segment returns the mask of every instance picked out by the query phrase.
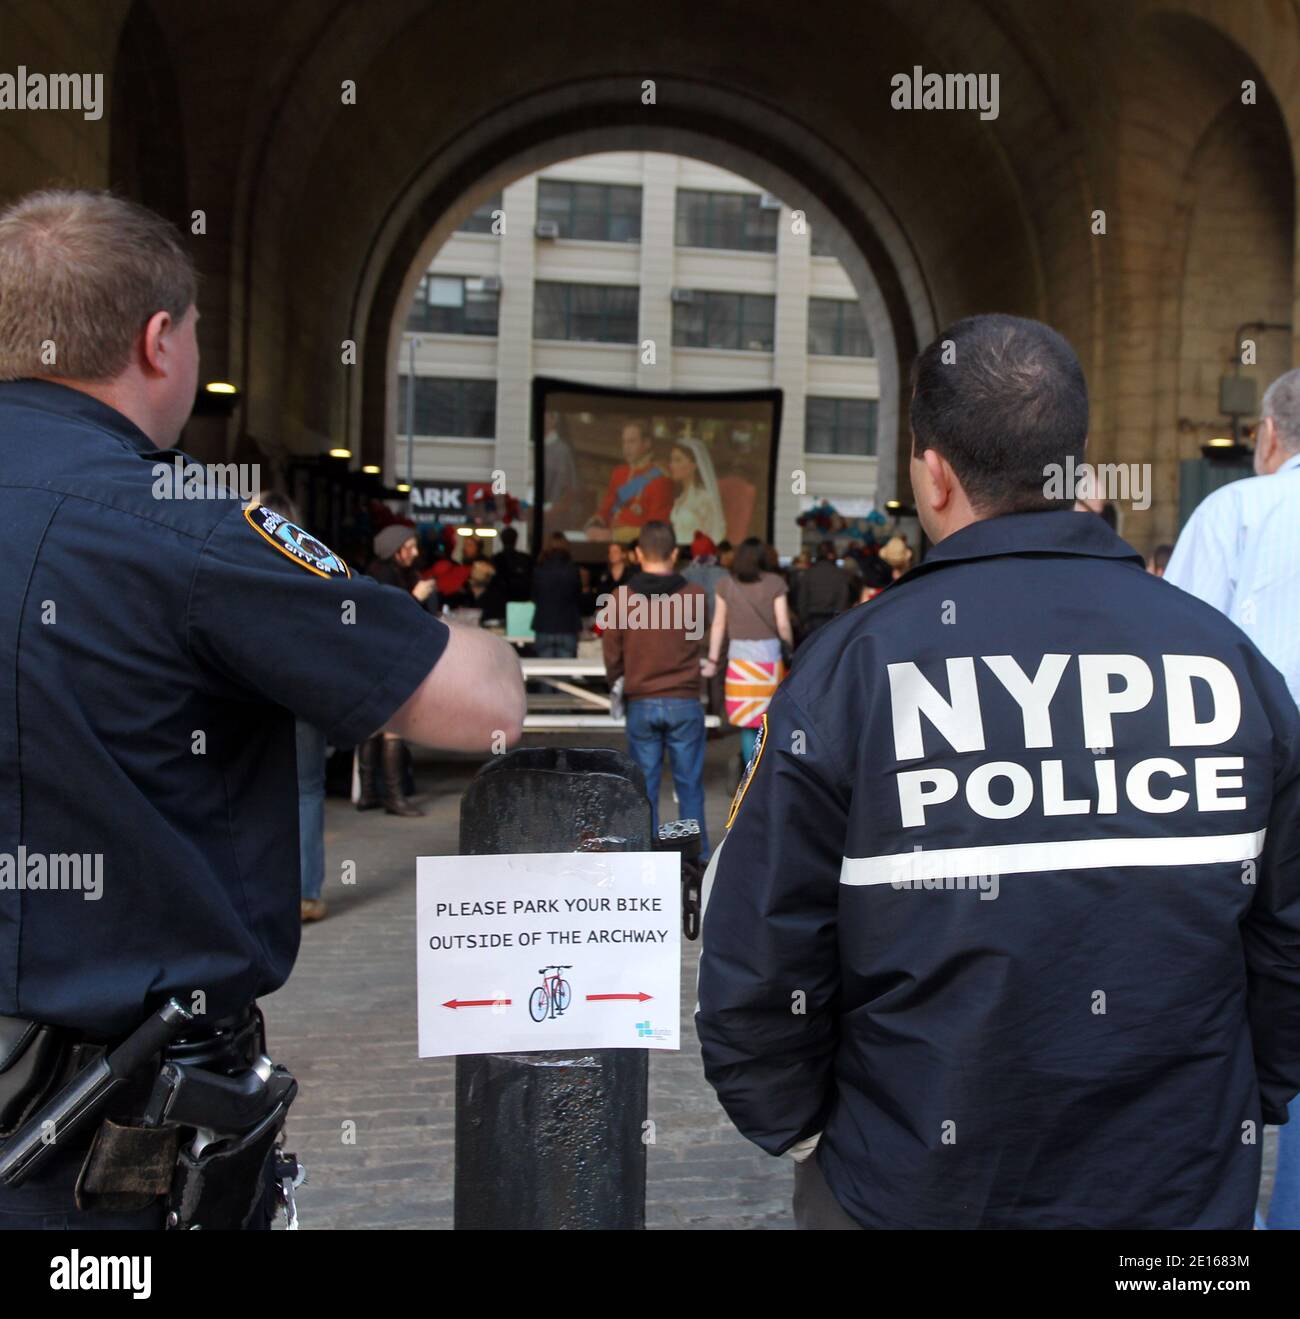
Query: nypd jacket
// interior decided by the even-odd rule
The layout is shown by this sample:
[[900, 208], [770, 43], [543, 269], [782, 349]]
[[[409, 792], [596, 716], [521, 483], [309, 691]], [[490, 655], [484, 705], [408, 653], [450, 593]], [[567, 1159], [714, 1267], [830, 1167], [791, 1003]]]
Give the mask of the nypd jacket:
[[706, 1073], [739, 1130], [774, 1155], [819, 1132], [818, 1162], [834, 1194], [866, 1227], [1250, 1227], [1259, 1178], [1261, 1122], [1281, 1123], [1300, 1084], [1300, 717], [1281, 677], [1241, 631], [1200, 601], [1143, 571], [1140, 558], [1091, 513], [1045, 512], [983, 520], [944, 540], [909, 577], [819, 631], [776, 696], [717, 859], [704, 922], [697, 1021]]

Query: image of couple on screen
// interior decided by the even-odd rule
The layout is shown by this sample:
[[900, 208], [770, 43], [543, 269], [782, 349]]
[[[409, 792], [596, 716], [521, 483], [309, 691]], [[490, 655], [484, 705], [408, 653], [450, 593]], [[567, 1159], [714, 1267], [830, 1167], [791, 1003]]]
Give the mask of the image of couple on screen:
[[703, 442], [686, 434], [672, 443], [666, 468], [655, 459], [653, 438], [646, 424], [632, 420], [623, 427], [620, 441], [624, 462], [613, 469], [601, 506], [587, 524], [587, 534], [593, 539], [634, 540], [640, 528], [650, 521], [670, 522], [678, 543], [689, 543], [698, 531], [717, 541], [725, 538], [726, 526], [722, 500], [711, 456]]

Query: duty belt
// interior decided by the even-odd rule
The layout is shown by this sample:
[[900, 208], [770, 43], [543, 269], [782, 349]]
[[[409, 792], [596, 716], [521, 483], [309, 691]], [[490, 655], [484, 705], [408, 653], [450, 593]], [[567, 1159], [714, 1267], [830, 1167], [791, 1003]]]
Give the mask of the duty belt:
[[[61, 1142], [101, 1121], [77, 1184], [78, 1206], [125, 1210], [145, 1208], [166, 1195], [168, 1228], [241, 1229], [255, 1224], [271, 1186], [292, 1230], [298, 1226], [292, 1190], [305, 1179], [296, 1159], [282, 1151], [278, 1140], [298, 1085], [289, 1072], [266, 1056], [263, 1018], [255, 1006], [236, 1019], [197, 1029], [192, 1016], [173, 998], [122, 1043], [85, 1067], [0, 1146], [0, 1183], [15, 1187], [32, 1174]], [[154, 1067], [158, 1070], [140, 1119], [120, 1122], [103, 1115], [112, 1095]]]

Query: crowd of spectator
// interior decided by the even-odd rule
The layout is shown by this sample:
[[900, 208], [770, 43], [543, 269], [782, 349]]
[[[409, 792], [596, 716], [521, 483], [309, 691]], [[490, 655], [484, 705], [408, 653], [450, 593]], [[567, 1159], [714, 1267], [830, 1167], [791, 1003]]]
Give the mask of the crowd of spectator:
[[[872, 598], [912, 567], [915, 553], [901, 534], [878, 546], [855, 542], [842, 549], [829, 539], [783, 565], [774, 547], [752, 537], [735, 546], [698, 531], [689, 544], [676, 543], [673, 524], [646, 523], [639, 540], [609, 542], [602, 560], [579, 561], [580, 549], [562, 533], [551, 534], [533, 555], [519, 548], [519, 533], [510, 525], [494, 537], [449, 527], [430, 532], [399, 521], [374, 536], [370, 575], [412, 593], [427, 609], [508, 631], [509, 605], [532, 603], [532, 616], [522, 629], [533, 637], [524, 653], [551, 659], [577, 658], [581, 639], [602, 637], [602, 606], [630, 587], [661, 592], [663, 580], [701, 594], [704, 604], [703, 627], [675, 649], [670, 663], [679, 668], [682, 654], [691, 653], [691, 700], [739, 735], [737, 774], [751, 758], [766, 708], [804, 640], [839, 614]], [[419, 814], [401, 783], [411, 786], [404, 750], [377, 738], [360, 752], [360, 809], [381, 805], [394, 815]], [[643, 732], [651, 723], [637, 702], [650, 697], [628, 687], [620, 649], [609, 670], [611, 685], [620, 679], [615, 708], [626, 709], [629, 749], [645, 768], [671, 748], [672, 738]], [[670, 700], [685, 699], [681, 672], [673, 671]], [[652, 542], [675, 542], [648, 554], [644, 534], [653, 525]], [[653, 656], [661, 649], [662, 636], [649, 643]], [[603, 649], [608, 662], [612, 642], [607, 637]], [[702, 775], [703, 723], [700, 741], [699, 771]]]

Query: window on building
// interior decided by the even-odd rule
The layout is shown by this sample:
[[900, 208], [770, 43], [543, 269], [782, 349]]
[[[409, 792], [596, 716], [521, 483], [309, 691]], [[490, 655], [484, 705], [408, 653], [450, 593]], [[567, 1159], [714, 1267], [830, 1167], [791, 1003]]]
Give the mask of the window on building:
[[[495, 438], [496, 382], [489, 380], [471, 380], [424, 376], [416, 376], [414, 385], [415, 434], [422, 435], [467, 438]], [[408, 392], [408, 377], [399, 374], [398, 390], [401, 433], [409, 433]]]
[[503, 209], [502, 193], [497, 193], [472, 212], [458, 227], [458, 232], [481, 233], [491, 234], [493, 230], [493, 213]]
[[826, 226], [812, 226], [810, 240], [810, 255], [815, 256], [832, 257], [836, 255], [831, 247], [829, 239], [826, 235]]
[[537, 221], [555, 221], [561, 238], [633, 243], [640, 242], [642, 191], [639, 186], [612, 185], [543, 179], [538, 183]]
[[779, 209], [762, 207], [760, 194], [678, 189], [676, 193], [676, 245], [681, 246], [769, 252], [776, 252]]
[[431, 273], [425, 275], [417, 286], [407, 324], [407, 330], [442, 333], [495, 336], [498, 332], [499, 294], [495, 288], [488, 288], [484, 279]]
[[534, 338], [591, 342], [636, 343], [638, 330], [639, 290], [636, 286], [615, 286], [537, 281], [534, 290]]
[[875, 354], [859, 301], [854, 300], [809, 298], [808, 352], [815, 355], [869, 357]]
[[673, 303], [673, 343], [676, 347], [725, 349], [770, 352], [774, 349], [775, 298], [770, 295], [729, 293], [692, 290], [691, 301], [678, 301]]
[[809, 397], [806, 401], [805, 451], [810, 453], [856, 455], [873, 455], [878, 451], [876, 442], [878, 402], [873, 400]]

